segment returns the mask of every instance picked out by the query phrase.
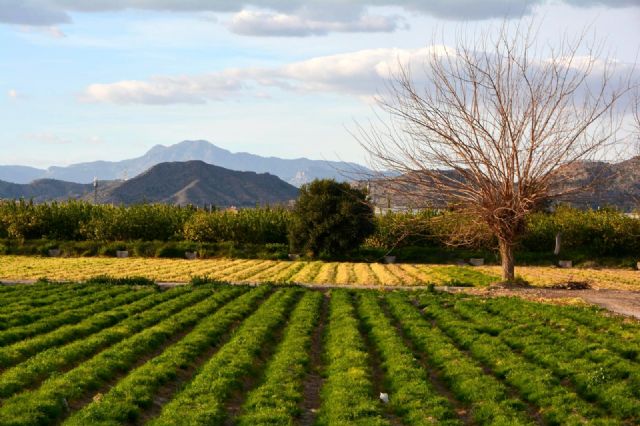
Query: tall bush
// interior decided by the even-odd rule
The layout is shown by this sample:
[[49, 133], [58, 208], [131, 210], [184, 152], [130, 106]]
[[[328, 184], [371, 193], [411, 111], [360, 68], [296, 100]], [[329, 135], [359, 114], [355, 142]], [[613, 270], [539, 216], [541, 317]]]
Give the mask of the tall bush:
[[374, 231], [374, 216], [372, 207], [367, 201], [365, 192], [359, 189], [353, 188], [347, 183], [339, 183], [334, 180], [316, 180], [308, 184], [303, 185], [294, 209], [289, 230], [289, 240], [292, 250], [313, 256], [325, 256], [329, 257], [340, 256], [357, 247]]

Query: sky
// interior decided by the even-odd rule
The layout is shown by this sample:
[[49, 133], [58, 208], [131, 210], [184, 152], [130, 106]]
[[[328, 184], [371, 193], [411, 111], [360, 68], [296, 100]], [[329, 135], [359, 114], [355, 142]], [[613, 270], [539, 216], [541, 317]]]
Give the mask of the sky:
[[576, 35], [586, 28], [602, 42], [611, 58], [624, 65], [637, 63], [640, 49], [640, 0], [341, 0], [265, 0], [0, 0], [0, 103], [0, 164], [17, 164], [41, 167], [97, 160], [117, 160], [139, 156], [157, 144], [170, 145], [184, 140], [204, 139], [231, 151], [286, 158], [338, 159], [365, 163], [365, 155], [352, 135], [356, 125], [376, 118], [375, 96], [383, 90], [389, 71], [398, 60], [417, 61], [436, 38], [439, 44], [454, 45], [457, 36], [498, 27], [506, 20], [533, 19], [540, 25], [539, 37], [551, 48], [565, 35]]

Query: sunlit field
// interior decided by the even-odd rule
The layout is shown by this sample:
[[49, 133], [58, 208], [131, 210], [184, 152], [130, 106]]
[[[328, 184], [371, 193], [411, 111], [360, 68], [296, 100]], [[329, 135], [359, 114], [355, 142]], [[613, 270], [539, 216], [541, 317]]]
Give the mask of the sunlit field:
[[[498, 266], [472, 267], [468, 266], [408, 264], [357, 263], [343, 262], [248, 260], [244, 259], [211, 259], [189, 260], [144, 258], [57, 258], [14, 256], [2, 256], [0, 260], [0, 280], [17, 280], [45, 278], [55, 280], [82, 280], [99, 275], [107, 275], [116, 277], [141, 276], [163, 282], [187, 282], [195, 276], [228, 281], [246, 283], [276, 282], [281, 283], [334, 284], [361, 286], [412, 286], [429, 284], [444, 285], [486, 286], [499, 280], [500, 271]], [[616, 269], [582, 269], [578, 268], [564, 269], [552, 267], [518, 267], [516, 272], [534, 286], [549, 286], [570, 281], [588, 282], [593, 288], [607, 288], [633, 290], [640, 290], [640, 271]]]

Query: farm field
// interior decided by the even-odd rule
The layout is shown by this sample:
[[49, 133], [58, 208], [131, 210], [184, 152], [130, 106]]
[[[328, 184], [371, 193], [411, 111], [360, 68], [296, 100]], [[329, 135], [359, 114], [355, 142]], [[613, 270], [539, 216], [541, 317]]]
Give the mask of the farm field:
[[[640, 324], [585, 307], [547, 305], [510, 298], [481, 299], [477, 297], [404, 290], [332, 289], [323, 291], [293, 286], [232, 286], [220, 285], [182, 286], [163, 291], [155, 287], [76, 284], [38, 284], [27, 286], [0, 286], [0, 425], [113, 425], [126, 424], [299, 425], [550, 424], [588, 424], [632, 425], [640, 423]], [[388, 394], [388, 404], [379, 400], [380, 393]]]
[[[256, 283], [263, 282], [366, 285], [409, 286], [431, 283], [438, 285], [463, 285], [484, 286], [499, 281], [500, 266], [462, 267], [449, 265], [399, 264], [386, 265], [375, 263], [321, 262], [226, 259], [201, 259], [192, 261], [175, 259], [139, 258], [55, 258], [20, 256], [0, 256], [0, 279], [7, 280], [37, 279], [44, 277], [54, 280], [66, 280], [77, 281], [100, 275], [108, 275], [116, 277], [141, 276], [164, 282], [187, 282], [194, 276], [207, 276], [213, 279], [237, 282]], [[522, 266], [515, 271], [534, 286], [546, 287], [569, 281], [586, 281], [594, 288], [629, 290], [640, 290], [640, 272], [632, 270], [612, 269], [563, 269], [552, 267], [540, 267]]]

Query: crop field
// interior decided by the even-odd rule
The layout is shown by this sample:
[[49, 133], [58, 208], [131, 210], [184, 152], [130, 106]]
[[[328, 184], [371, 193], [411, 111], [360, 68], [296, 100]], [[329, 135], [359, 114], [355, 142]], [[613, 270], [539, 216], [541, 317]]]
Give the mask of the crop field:
[[[141, 276], [164, 282], [188, 282], [193, 276], [207, 276], [212, 279], [237, 282], [254, 283], [269, 282], [290, 283], [366, 285], [370, 286], [385, 285], [390, 286], [399, 285], [408, 286], [425, 284], [483, 286], [499, 281], [500, 266], [462, 267], [449, 265], [356, 263], [344, 262], [248, 260], [244, 259], [208, 259], [190, 260], [146, 258], [55, 258], [20, 256], [0, 256], [0, 279], [9, 280], [36, 279], [44, 277], [54, 280], [80, 281], [99, 275], [107, 275], [116, 277]], [[517, 267], [517, 273], [533, 285], [543, 287], [569, 281], [586, 281], [596, 288], [611, 288], [625, 290], [640, 290], [640, 271], [616, 269], [563, 269], [552, 267]]]
[[[488, 299], [423, 291], [348, 289], [315, 290], [293, 286], [235, 286], [219, 285], [181, 286], [162, 291], [154, 286], [67, 284], [39, 284], [20, 286], [0, 286], [0, 425], [180, 425], [424, 425], [428, 424], [465, 425], [587, 424], [632, 425], [640, 423], [640, 324], [585, 307], [548, 305], [508, 298]], [[388, 402], [381, 401], [380, 393], [388, 394]]]

